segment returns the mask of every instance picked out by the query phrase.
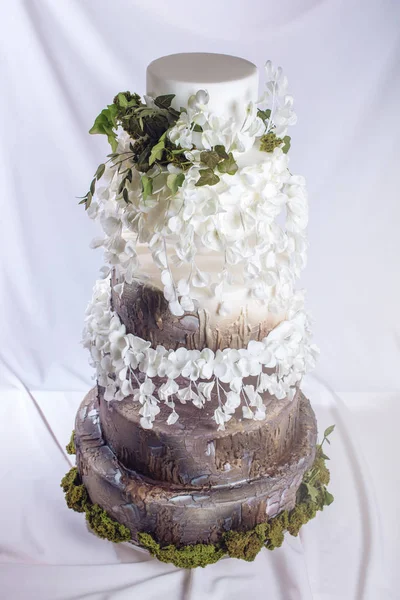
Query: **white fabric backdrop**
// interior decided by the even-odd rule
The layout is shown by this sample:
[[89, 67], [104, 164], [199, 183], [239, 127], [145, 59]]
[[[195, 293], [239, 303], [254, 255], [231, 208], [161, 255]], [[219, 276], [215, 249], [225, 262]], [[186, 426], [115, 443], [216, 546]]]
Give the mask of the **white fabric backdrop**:
[[[322, 426], [339, 419], [333, 468], [336, 502], [302, 536], [275, 554], [262, 555], [252, 566], [229, 562], [193, 574], [190, 598], [237, 598], [248, 585], [261, 596], [272, 580], [269, 598], [374, 599], [399, 597], [389, 572], [397, 551], [398, 524], [390, 526], [400, 482], [390, 472], [390, 452], [395, 452], [397, 399], [400, 395], [399, 259], [400, 255], [398, 169], [400, 154], [400, 3], [395, 0], [280, 0], [206, 0], [178, 5], [163, 0], [16, 0], [2, 5], [2, 30], [0, 38], [0, 179], [1, 183], [0, 288], [0, 328], [1, 446], [4, 450], [0, 474], [13, 482], [0, 502], [6, 510], [8, 526], [0, 528], [0, 546], [7, 566], [0, 567], [0, 591], [4, 581], [6, 599], [106, 598], [127, 598], [122, 590], [136, 582], [135, 595], [153, 599], [171, 581], [170, 598], [182, 597], [185, 574], [97, 540], [85, 532], [80, 516], [67, 513], [55, 485], [67, 465], [56, 445], [66, 442], [80, 394], [90, 386], [91, 373], [85, 353], [79, 344], [85, 307], [102, 261], [101, 252], [88, 249], [96, 230], [74, 198], [85, 193], [91, 176], [107, 152], [106, 141], [86, 133], [99, 111], [122, 89], [144, 92], [146, 64], [160, 55], [184, 51], [212, 51], [244, 56], [261, 67], [267, 58], [285, 67], [299, 120], [292, 136], [291, 169], [307, 176], [310, 198], [309, 263], [301, 283], [308, 289], [308, 305], [315, 318], [315, 338], [322, 351], [314, 379], [308, 380], [313, 401], [321, 406]], [[20, 444], [9, 463], [7, 436], [17, 435]], [[327, 388], [344, 391], [345, 406]], [[157, 585], [147, 585], [146, 579], [164, 574]], [[139, 571], [132, 565], [115, 565], [119, 562], [142, 562]], [[324, 396], [335, 413], [327, 418]], [[45, 506], [38, 489], [46, 485]], [[22, 470], [13, 477], [13, 462]]]

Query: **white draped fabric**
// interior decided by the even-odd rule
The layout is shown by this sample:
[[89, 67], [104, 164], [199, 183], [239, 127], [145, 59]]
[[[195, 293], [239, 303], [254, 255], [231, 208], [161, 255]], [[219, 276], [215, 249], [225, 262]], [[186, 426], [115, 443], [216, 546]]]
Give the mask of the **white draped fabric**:
[[[2, 5], [0, 48], [0, 175], [1, 185], [0, 288], [0, 475], [0, 597], [6, 600], [140, 599], [237, 599], [249, 596], [271, 600], [374, 600], [399, 598], [400, 581], [398, 571], [400, 530], [396, 499], [400, 486], [396, 456], [400, 392], [400, 275], [400, 204], [398, 177], [400, 158], [400, 4], [395, 0], [281, 0], [217, 0], [179, 4], [156, 0], [15, 0]], [[310, 197], [309, 262], [301, 283], [308, 289], [307, 304], [315, 319], [315, 340], [322, 350], [316, 372], [304, 385], [315, 406], [321, 429], [332, 423], [338, 424], [329, 449], [335, 503], [306, 527], [299, 538], [288, 537], [281, 550], [261, 552], [254, 564], [228, 559], [202, 570], [185, 571], [163, 564], [126, 545], [116, 546], [98, 539], [86, 530], [83, 516], [67, 510], [58, 484], [70, 461], [63, 449], [73, 426], [74, 412], [92, 380], [86, 352], [79, 346], [84, 312], [102, 261], [101, 252], [88, 249], [90, 240], [99, 233], [75, 198], [86, 193], [91, 176], [108, 151], [105, 139], [86, 134], [95, 117], [119, 90], [145, 91], [145, 66], [157, 56], [184, 51], [221, 52], [245, 57], [261, 67], [268, 57], [285, 68], [299, 120], [292, 132], [291, 171], [306, 175]]]

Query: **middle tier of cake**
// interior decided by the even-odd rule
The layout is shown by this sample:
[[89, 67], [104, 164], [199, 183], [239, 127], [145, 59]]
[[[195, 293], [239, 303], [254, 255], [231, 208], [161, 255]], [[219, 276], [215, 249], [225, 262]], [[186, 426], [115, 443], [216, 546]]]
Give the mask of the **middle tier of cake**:
[[99, 388], [99, 398], [100, 418], [103, 434], [108, 444], [123, 465], [155, 480], [196, 487], [235, 484], [273, 473], [279, 465], [285, 462], [295, 443], [298, 427], [300, 392], [296, 393], [293, 400], [264, 399], [267, 409], [265, 421], [231, 418], [227, 430], [219, 431], [212, 417], [215, 407], [213, 402], [207, 402], [204, 408], [199, 409], [191, 402], [179, 405], [179, 420], [171, 426], [166, 423], [170, 409], [164, 404], [160, 405], [160, 412], [153, 424], [153, 429], [143, 429], [140, 424], [140, 414], [141, 404], [128, 397], [121, 401], [105, 401], [103, 388]]

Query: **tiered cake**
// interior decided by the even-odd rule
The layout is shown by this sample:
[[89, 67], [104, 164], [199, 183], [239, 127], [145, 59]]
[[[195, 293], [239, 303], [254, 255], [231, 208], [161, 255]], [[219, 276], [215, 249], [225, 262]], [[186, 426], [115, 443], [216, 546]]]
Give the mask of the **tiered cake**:
[[97, 118], [91, 132], [106, 134], [113, 151], [98, 169], [83, 202], [90, 216], [99, 220], [105, 235], [93, 243], [105, 249], [104, 279], [97, 281], [87, 313], [84, 338], [97, 374], [97, 385], [89, 392], [78, 411], [72, 450], [76, 449], [77, 467], [62, 480], [69, 506], [85, 512], [91, 527], [103, 537], [143, 545], [159, 558], [183, 566], [203, 566], [227, 554], [251, 560], [263, 545], [271, 549], [282, 542], [284, 530], [296, 534], [301, 525], [332, 499], [325, 487], [328, 478], [320, 449], [316, 458], [316, 422], [310, 404], [298, 387], [304, 374], [314, 363], [317, 349], [313, 346], [302, 293], [294, 287], [306, 260], [307, 200], [304, 179], [288, 171], [289, 126], [295, 123], [292, 97], [287, 94], [287, 77], [267, 62], [265, 91], [259, 101], [257, 67], [245, 60], [225, 55], [177, 54], [153, 61], [147, 69], [147, 94], [143, 100], [136, 94], [121, 92]]

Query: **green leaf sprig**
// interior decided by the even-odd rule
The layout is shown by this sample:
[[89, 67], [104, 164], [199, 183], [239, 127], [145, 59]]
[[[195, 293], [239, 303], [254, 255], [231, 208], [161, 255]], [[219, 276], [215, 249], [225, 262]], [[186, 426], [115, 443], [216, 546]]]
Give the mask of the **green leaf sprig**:
[[315, 502], [323, 495], [324, 504], [328, 505], [332, 503], [334, 499], [333, 495], [325, 488], [323, 484], [327, 484], [329, 480], [329, 472], [326, 468], [324, 462], [330, 458], [323, 452], [323, 444], [326, 443], [330, 444], [329, 437], [335, 428], [335, 425], [330, 425], [324, 432], [324, 436], [322, 442], [317, 446], [316, 459], [312, 469], [308, 472], [304, 478], [300, 488], [300, 494], [303, 494], [310, 498], [311, 502]]
[[260, 150], [267, 152], [273, 152], [276, 147], [281, 147], [283, 153], [287, 154], [290, 148], [291, 144], [291, 137], [287, 135], [282, 138], [277, 137], [275, 133], [272, 130], [274, 129], [274, 125], [270, 125], [271, 111], [270, 109], [264, 110], [258, 109], [257, 114], [271, 130], [260, 138]]
[[228, 153], [223, 145], [217, 145], [211, 150], [200, 152], [200, 161], [207, 167], [199, 170], [200, 177], [195, 186], [214, 185], [220, 181], [220, 177], [214, 172], [215, 167], [222, 174], [234, 175], [238, 169], [237, 163], [235, 161], [232, 152]]
[[[97, 117], [89, 133], [106, 135], [113, 153], [108, 156], [109, 160], [99, 166], [91, 182], [89, 190], [86, 195], [80, 198], [80, 204], [84, 204], [87, 210], [90, 206], [95, 190], [97, 182], [104, 173], [106, 165], [110, 160], [123, 176], [117, 192], [129, 203], [128, 184], [132, 182], [132, 166], [128, 166], [125, 170], [121, 172], [121, 165], [127, 166], [128, 161], [141, 175], [142, 192], [144, 201], [153, 193], [153, 180], [164, 171], [169, 164], [178, 168], [176, 173], [172, 172], [167, 175], [167, 186], [174, 195], [184, 182], [185, 172], [194, 164], [185, 155], [187, 149], [175, 146], [168, 137], [168, 132], [176, 123], [184, 109], [177, 111], [171, 105], [174, 95], [169, 94], [156, 97], [151, 105], [144, 103], [138, 94], [126, 91], [118, 93], [114, 98], [113, 103], [107, 106]], [[213, 149], [201, 152], [200, 157], [201, 165], [200, 176], [195, 186], [216, 185], [220, 180], [219, 174], [235, 174], [238, 168], [232, 153], [228, 153], [223, 145], [216, 145]], [[127, 132], [132, 140], [129, 152], [117, 154], [117, 130], [119, 126]], [[202, 127], [194, 123], [193, 130], [202, 132]]]

